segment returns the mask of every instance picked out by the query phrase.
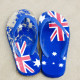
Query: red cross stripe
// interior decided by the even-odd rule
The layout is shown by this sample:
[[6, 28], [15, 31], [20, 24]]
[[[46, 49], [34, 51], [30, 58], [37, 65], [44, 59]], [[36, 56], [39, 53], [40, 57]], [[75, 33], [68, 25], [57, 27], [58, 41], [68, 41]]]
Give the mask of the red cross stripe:
[[[57, 36], [58, 41], [64, 41], [64, 33], [60, 27], [55, 23], [49, 23], [49, 28], [55, 28], [54, 32], [52, 33], [50, 37], [50, 38], [52, 42], [57, 34]], [[48, 14], [50, 17], [54, 17], [60, 22], [63, 27], [68, 27], [68, 23], [65, 21], [63, 21], [64, 17], [58, 13], [53, 14], [50, 10], [48, 13]], [[65, 29], [67, 36], [68, 38], [69, 36], [69, 34], [67, 30]]]
[[26, 42], [24, 41], [20, 50], [19, 42], [18, 44], [17, 42], [16, 45], [22, 56], [24, 52], [26, 47]]
[[[15, 58], [17, 66], [21, 72], [27, 73], [27, 70], [30, 71], [31, 73], [34, 73], [34, 70], [30, 66], [25, 63], [25, 61], [30, 61], [31, 59], [29, 55], [23, 55], [24, 52], [26, 47], [26, 42], [24, 41], [23, 44], [20, 50], [20, 47], [18, 42], [16, 43], [16, 45], [21, 54], [21, 57], [18, 57], [16, 54], [16, 53], [14, 53]], [[27, 69], [27, 70], [26, 69]]]

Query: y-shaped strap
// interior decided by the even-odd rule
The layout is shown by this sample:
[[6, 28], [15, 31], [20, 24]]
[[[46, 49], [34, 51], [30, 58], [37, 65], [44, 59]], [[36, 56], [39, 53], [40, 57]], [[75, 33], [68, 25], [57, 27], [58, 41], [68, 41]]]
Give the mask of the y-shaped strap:
[[13, 38], [13, 46], [15, 50], [15, 53], [19, 56], [17, 57], [21, 57], [21, 54], [18, 49], [15, 43], [15, 33], [17, 29], [21, 23], [25, 18], [30, 18], [30, 20], [32, 20], [34, 24], [34, 25], [36, 28], [37, 33], [36, 36], [36, 40], [32, 49], [31, 53], [30, 53], [32, 56], [35, 50], [37, 45], [38, 35], [38, 30], [37, 23], [35, 19], [36, 18], [31, 17], [33, 16], [27, 15], [25, 15], [25, 14], [21, 16], [16, 23], [13, 29], [12, 28]]
[[68, 44], [68, 40], [66, 32], [64, 28], [56, 18], [52, 17], [50, 18], [46, 18], [42, 23], [40, 33], [40, 42], [43, 53], [46, 57], [49, 57], [49, 55], [44, 49], [42, 45], [41, 39], [42, 31], [43, 28], [47, 21], [48, 22], [53, 21], [54, 22], [62, 29], [64, 33], [66, 43], [65, 41], [65, 45], [61, 53], [61, 58], [63, 58], [65, 54]]

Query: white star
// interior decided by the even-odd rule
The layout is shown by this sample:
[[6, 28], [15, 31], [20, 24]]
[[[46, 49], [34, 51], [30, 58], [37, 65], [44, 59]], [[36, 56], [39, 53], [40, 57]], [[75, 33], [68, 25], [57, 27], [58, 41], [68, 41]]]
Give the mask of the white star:
[[41, 62], [43, 63], [41, 64], [46, 65], [46, 62], [44, 61]]
[[63, 64], [61, 63], [60, 62], [59, 67], [63, 67]]
[[35, 59], [37, 60], [32, 62], [36, 64], [33, 65], [39, 67], [40, 65], [40, 60]]
[[55, 63], [56, 62], [51, 63], [54, 65]]
[[58, 54], [55, 52], [53, 52], [52, 55], [55, 56]]
[[63, 57], [63, 60], [66, 60], [66, 57]]
[[44, 16], [41, 15], [39, 19], [40, 22], [42, 23], [45, 18], [45, 14]]

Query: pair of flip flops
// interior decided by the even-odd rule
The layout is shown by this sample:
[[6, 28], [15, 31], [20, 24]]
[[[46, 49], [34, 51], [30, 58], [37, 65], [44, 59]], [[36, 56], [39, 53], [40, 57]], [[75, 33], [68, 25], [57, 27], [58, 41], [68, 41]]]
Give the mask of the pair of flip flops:
[[[63, 75], [65, 71], [66, 63], [67, 53], [69, 42], [70, 35], [69, 28], [68, 24], [65, 18], [61, 15], [60, 14], [53, 11], [44, 12], [40, 17], [39, 19], [39, 31], [38, 29], [38, 27], [37, 22], [35, 18], [29, 11], [25, 9], [21, 9], [23, 10], [19, 10], [12, 15], [7, 24], [7, 36], [11, 49], [13, 53], [13, 56], [15, 61], [16, 67], [19, 73], [23, 74], [21, 75], [26, 75], [28, 76], [33, 75], [39, 73], [41, 68], [42, 68], [42, 71], [46, 76], [51, 77], [59, 77]], [[40, 64], [40, 59], [38, 53], [37, 47], [38, 35], [38, 30], [39, 32], [39, 36], [41, 48], [42, 50], [42, 57], [41, 62]]]

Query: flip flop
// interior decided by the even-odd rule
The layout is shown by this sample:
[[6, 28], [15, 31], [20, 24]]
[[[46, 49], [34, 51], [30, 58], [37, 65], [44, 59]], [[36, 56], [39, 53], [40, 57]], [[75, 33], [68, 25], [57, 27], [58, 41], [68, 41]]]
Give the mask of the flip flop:
[[37, 47], [38, 33], [38, 28], [36, 20], [28, 10], [24, 9], [20, 10], [19, 10], [12, 15], [7, 24], [7, 30], [6, 28], [7, 33], [7, 37], [12, 51], [13, 52], [13, 56], [15, 61], [16, 67], [19, 73], [23, 74], [21, 75], [26, 75], [28, 76], [36, 74], [40, 71], [40, 59], [38, 53]]
[[60, 14], [53, 11], [50, 11], [46, 12], [42, 13], [42, 14], [39, 19], [39, 29], [40, 43], [42, 51], [42, 61], [41, 63], [42, 71], [45, 75], [49, 77], [55, 77], [53, 78], [58, 77], [59, 77], [63, 75], [65, 71], [66, 63], [67, 54], [69, 42], [70, 37], [70, 33], [68, 24], [65, 18], [61, 15]]

